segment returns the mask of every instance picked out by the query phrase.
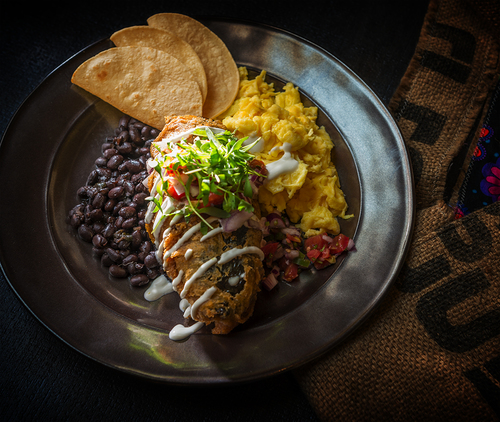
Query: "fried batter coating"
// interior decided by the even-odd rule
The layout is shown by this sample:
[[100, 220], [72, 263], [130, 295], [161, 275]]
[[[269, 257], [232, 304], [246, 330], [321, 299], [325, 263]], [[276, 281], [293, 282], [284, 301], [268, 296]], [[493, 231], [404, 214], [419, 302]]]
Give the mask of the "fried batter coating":
[[[239, 324], [245, 323], [252, 314], [259, 289], [259, 284], [264, 274], [262, 263], [258, 255], [250, 254], [244, 254], [222, 265], [216, 264], [210, 267], [202, 276], [198, 278], [184, 291], [186, 283], [203, 264], [214, 258], [220, 259], [222, 253], [234, 248], [260, 245], [261, 235], [260, 231], [243, 226], [231, 233], [221, 233], [200, 242], [202, 236], [199, 231], [187, 242], [166, 258], [166, 253], [197, 220], [193, 219], [189, 224], [182, 222], [173, 226], [165, 241], [165, 247], [164, 260], [166, 273], [174, 281], [182, 269], [183, 275], [178, 284], [173, 288], [193, 305], [199, 297], [211, 287], [215, 287], [216, 291], [209, 300], [201, 305], [195, 315], [190, 315], [194, 320], [204, 322], [208, 324], [214, 322], [213, 334], [226, 334]], [[189, 249], [193, 250], [190, 258], [186, 260], [186, 253]]]
[[[159, 142], [164, 139], [172, 138], [191, 129], [202, 126], [208, 126], [222, 129], [226, 129], [222, 122], [197, 116], [188, 115], [184, 116], [167, 116], [165, 119], [165, 126], [156, 139], [155, 142]], [[155, 148], [151, 148], [151, 155], [154, 159], [160, 152]]]

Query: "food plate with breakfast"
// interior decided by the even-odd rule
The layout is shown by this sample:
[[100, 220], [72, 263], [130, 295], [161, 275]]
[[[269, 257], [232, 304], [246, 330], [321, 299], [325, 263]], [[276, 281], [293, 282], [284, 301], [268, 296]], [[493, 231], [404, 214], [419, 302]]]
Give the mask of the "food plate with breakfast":
[[[337, 345], [369, 316], [394, 281], [406, 255], [414, 217], [411, 168], [403, 140], [390, 114], [371, 90], [348, 68], [324, 50], [292, 34], [269, 26], [213, 19], [200, 21], [201, 26], [221, 40], [197, 50], [198, 40], [177, 40], [185, 34], [165, 35], [173, 14], [158, 14], [148, 20], [148, 25], [126, 28], [80, 52], [56, 69], [28, 98], [13, 119], [2, 142], [0, 156], [2, 172], [15, 172], [21, 162], [29, 171], [20, 176], [19, 184], [29, 184], [34, 195], [27, 206], [12, 208], [24, 200], [16, 186], [2, 186], [2, 196], [14, 199], [2, 212], [13, 224], [2, 228], [1, 238], [29, 239], [29, 243], [2, 245], [2, 267], [11, 285], [29, 309], [48, 328], [74, 349], [104, 364], [146, 378], [181, 384], [199, 384], [249, 381], [297, 367]], [[180, 50], [177, 58], [155, 47], [174, 41]], [[210, 71], [205, 63], [222, 58], [223, 62]], [[209, 50], [220, 51], [205, 59], [200, 51]]]

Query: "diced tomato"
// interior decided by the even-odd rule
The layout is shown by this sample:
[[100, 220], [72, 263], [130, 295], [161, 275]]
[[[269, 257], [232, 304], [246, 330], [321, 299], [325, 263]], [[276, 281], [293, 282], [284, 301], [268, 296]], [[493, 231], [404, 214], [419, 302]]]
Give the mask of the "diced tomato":
[[289, 282], [290, 282], [294, 280], [298, 277], [298, 265], [292, 262], [287, 268], [284, 273], [283, 275], [283, 279]]
[[224, 196], [219, 194], [210, 192], [208, 198], [208, 202], [207, 206], [215, 206], [220, 205], [222, 204], [224, 200]]
[[306, 254], [307, 257], [313, 262], [317, 260], [320, 256], [321, 255], [321, 251], [317, 249], [310, 249]]
[[325, 246], [321, 249], [310, 249], [306, 255], [310, 260], [316, 269], [321, 269], [326, 267], [332, 263], [332, 257], [328, 248]]
[[329, 243], [324, 239], [323, 239], [322, 235], [316, 235], [305, 240], [304, 245], [306, 253], [312, 250], [321, 250]]
[[175, 188], [174, 184], [173, 183], [169, 183], [169, 184], [167, 192], [171, 197], [177, 200], [179, 200], [185, 197], [185, 192], [178, 192]]
[[298, 266], [291, 260], [285, 257], [282, 257], [279, 261], [279, 266], [281, 270], [283, 273], [282, 278], [286, 281], [290, 282], [294, 280], [294, 279], [298, 277]]
[[330, 252], [334, 255], [340, 254], [341, 253], [347, 248], [349, 241], [349, 237], [346, 236], [342, 234], [339, 234], [334, 238], [332, 243], [329, 246]]
[[186, 167], [184, 166], [178, 166], [176, 170], [173, 169], [173, 167], [174, 163], [172, 161], [166, 168], [167, 175], [170, 176], [174, 176], [183, 172], [183, 169], [184, 171]]
[[280, 244], [277, 242], [269, 242], [261, 248], [265, 256], [264, 260], [267, 266], [272, 267], [272, 263], [277, 250]]

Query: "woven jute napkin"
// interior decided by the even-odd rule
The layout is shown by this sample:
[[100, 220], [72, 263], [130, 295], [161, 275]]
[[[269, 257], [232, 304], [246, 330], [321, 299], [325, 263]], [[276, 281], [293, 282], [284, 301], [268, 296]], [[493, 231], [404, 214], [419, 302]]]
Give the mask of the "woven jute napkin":
[[411, 246], [401, 272], [387, 295], [368, 321], [331, 352], [295, 371], [295, 375], [320, 419], [326, 421], [488, 421], [500, 419], [500, 202], [496, 202], [457, 220], [451, 206], [461, 185], [477, 141], [481, 124], [486, 115], [500, 69], [499, 31], [500, 7], [498, 1], [434, 0], [430, 2], [413, 59], [389, 107], [403, 134], [413, 165], [417, 214]]

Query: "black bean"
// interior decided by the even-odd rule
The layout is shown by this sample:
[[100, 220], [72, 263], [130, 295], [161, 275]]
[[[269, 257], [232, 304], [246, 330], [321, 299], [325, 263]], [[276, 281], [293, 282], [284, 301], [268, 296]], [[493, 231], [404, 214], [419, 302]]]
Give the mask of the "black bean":
[[101, 248], [105, 247], [107, 243], [108, 243], [106, 238], [100, 234], [95, 234], [92, 239], [92, 241], [93, 245], [97, 248]]
[[131, 144], [128, 142], [124, 141], [124, 142], [116, 147], [116, 148], [120, 154], [125, 154], [123, 155], [130, 154], [131, 150], [133, 149]]
[[131, 139], [135, 144], [142, 143], [142, 141], [139, 130], [135, 127], [134, 128], [133, 126], [129, 128], [129, 134]]
[[86, 241], [87, 242], [91, 242], [94, 234], [91, 228], [86, 224], [81, 224], [78, 228], [78, 234], [82, 240]]
[[118, 214], [121, 208], [125, 205], [123, 201], [120, 201], [116, 203], [115, 207], [114, 207], [112, 212], [114, 216], [118, 216]]
[[155, 268], [159, 266], [159, 263], [155, 253], [153, 252], [152, 252], [145, 256], [144, 260], [144, 264], [149, 268]]
[[116, 137], [116, 142], [119, 144], [126, 142], [128, 142], [130, 138], [129, 132], [126, 130], [121, 130]]
[[138, 182], [135, 187], [135, 191], [138, 193], [144, 193], [148, 192], [148, 188], [141, 182]]
[[117, 244], [118, 248], [122, 251], [125, 251], [129, 249], [130, 245], [131, 242], [123, 239], [124, 240], [120, 240]]
[[107, 143], [103, 143], [101, 147], [101, 151], [104, 153], [107, 149], [113, 148], [114, 146], [112, 142], [105, 142]]
[[125, 218], [128, 218], [132, 217], [136, 214], [136, 210], [134, 207], [128, 206], [124, 206], [126, 207], [121, 208], [119, 212], [119, 216], [121, 216]]
[[137, 255], [133, 254], [131, 254], [129, 255], [123, 259], [122, 263], [123, 265], [127, 265], [131, 263], [134, 263], [138, 261], [138, 259]]
[[88, 199], [93, 196], [93, 191], [92, 187], [86, 186], [81, 186], [77, 191], [77, 196], [81, 199], [83, 200]]
[[157, 278], [160, 274], [160, 270], [156, 268], [152, 269], [150, 268], [146, 268], [146, 274], [148, 278], [152, 280]]
[[101, 233], [101, 235], [104, 228], [105, 228], [105, 224], [101, 221], [96, 221], [98, 222], [94, 222], [93, 226], [92, 224], [92, 229], [94, 233]]
[[130, 116], [125, 115], [121, 117], [119, 121], [119, 127], [127, 127], [131, 119]]
[[79, 213], [75, 213], [70, 216], [69, 223], [72, 227], [77, 228], [83, 223], [84, 219], [84, 218], [83, 214]]
[[152, 245], [151, 242], [147, 240], [148, 241], [144, 241], [140, 246], [140, 251], [146, 253], [144, 254], [148, 254], [152, 249]]
[[109, 272], [111, 276], [118, 278], [123, 278], [127, 277], [127, 272], [124, 268], [119, 266], [115, 264], [114, 264], [109, 267]]
[[141, 147], [139, 150], [139, 152], [141, 156], [145, 156], [145, 155], [149, 154], [150, 150], [150, 148], [146, 147]]
[[144, 166], [142, 162], [138, 160], [129, 160], [126, 164], [129, 171], [134, 174], [140, 173], [144, 168]]
[[132, 175], [130, 180], [134, 183], [141, 182], [142, 182], [145, 177], [147, 177], [147, 173], [144, 170], [139, 173], [133, 174]]
[[138, 249], [142, 241], [142, 235], [140, 231], [138, 230], [134, 230], [132, 234], [132, 238], [131, 245], [133, 249]]
[[110, 190], [108, 194], [108, 197], [112, 199], [117, 199], [122, 197], [124, 193], [125, 189], [121, 186], [116, 187], [111, 189]]
[[123, 155], [117, 154], [110, 157], [107, 163], [107, 167], [110, 169], [116, 169], [123, 163], [124, 159]]
[[118, 152], [115, 148], [110, 148], [103, 152], [103, 157], [109, 160], [111, 157], [119, 153]]
[[111, 176], [111, 170], [107, 168], [103, 167], [99, 167], [94, 171], [96, 171], [99, 177], [100, 181], [107, 181]]
[[87, 179], [86, 184], [87, 186], [95, 184], [98, 180], [98, 173], [95, 169], [91, 171]]
[[117, 229], [116, 228], [113, 223], [108, 223], [102, 231], [102, 233], [101, 233], [104, 237], [109, 238], [114, 234]]
[[107, 196], [109, 192], [109, 188], [104, 185], [103, 185], [99, 191], [102, 195]]
[[117, 202], [115, 199], [110, 199], [105, 203], [104, 208], [105, 211], [109, 212], [113, 211], [114, 207], [116, 206]]
[[122, 261], [122, 257], [119, 253], [119, 252], [114, 249], [110, 247], [106, 249], [106, 253], [111, 260], [116, 263], [120, 263]]
[[119, 173], [124, 173], [128, 172], [128, 171], [127, 167], [126, 162], [123, 162], [123, 163], [119, 165], [117, 169]]
[[129, 274], [133, 275], [138, 274], [144, 271], [144, 264], [137, 262], [132, 262], [127, 265], [127, 270]]
[[141, 130], [141, 137], [145, 140], [149, 138], [151, 133], [151, 127], [145, 125]]
[[107, 253], [106, 252], [102, 254], [101, 259], [101, 264], [106, 267], [113, 265], [113, 262]]
[[94, 209], [89, 212], [89, 214], [90, 220], [94, 222], [99, 221], [103, 219], [103, 211], [100, 209]]
[[118, 185], [116, 185], [116, 180], [113, 178], [111, 178], [106, 181], [105, 185], [108, 190], [108, 195], [110, 190]]
[[92, 206], [95, 208], [101, 208], [104, 206], [106, 199], [105, 195], [103, 193], [99, 192], [94, 196], [94, 197], [92, 201]]
[[82, 214], [84, 212], [84, 208], [85, 208], [84, 204], [81, 203], [77, 205], [70, 210], [69, 214], [72, 215], [76, 213]]
[[95, 165], [99, 167], [103, 167], [107, 165], [107, 161], [104, 157], [100, 157], [96, 159], [95, 164]]
[[116, 219], [114, 224], [116, 228], [121, 229], [124, 221], [125, 221], [123, 217], [119, 216]]
[[149, 282], [149, 278], [146, 275], [142, 274], [138, 274], [133, 276], [130, 278], [130, 284], [135, 287], [142, 286], [148, 283]]
[[123, 184], [124, 189], [125, 187], [126, 195], [131, 196], [135, 194], [135, 185], [129, 180], [125, 180]]
[[130, 173], [126, 172], [122, 172], [116, 179], [116, 182], [117, 186], [124, 186], [126, 181], [127, 182], [130, 181], [131, 176]]
[[[146, 201], [146, 197], [150, 196], [143, 192], [142, 192], [135, 194], [133, 197], [133, 202], [134, 202], [139, 205], [143, 205]], [[144, 218], [143, 216], [142, 218]]]
[[135, 119], [131, 119], [131, 120], [129, 123], [129, 130], [133, 127], [139, 130], [139, 132], [141, 131], [145, 124]]
[[125, 219], [122, 224], [122, 229], [128, 230], [132, 229], [137, 226], [137, 219], [134, 217], [126, 219]]

